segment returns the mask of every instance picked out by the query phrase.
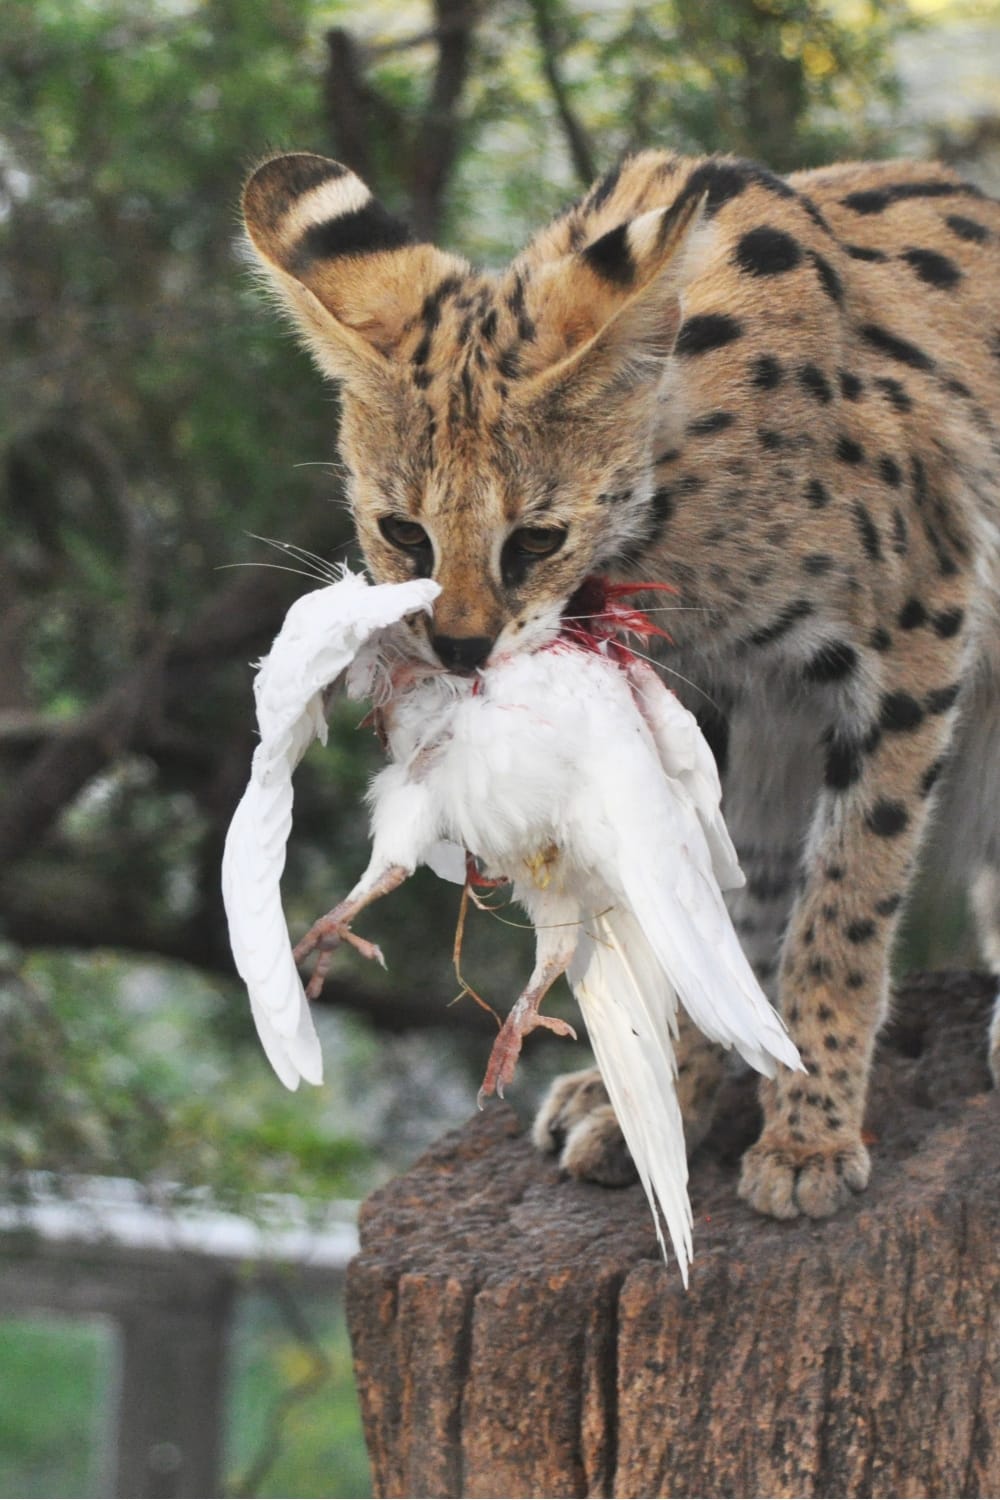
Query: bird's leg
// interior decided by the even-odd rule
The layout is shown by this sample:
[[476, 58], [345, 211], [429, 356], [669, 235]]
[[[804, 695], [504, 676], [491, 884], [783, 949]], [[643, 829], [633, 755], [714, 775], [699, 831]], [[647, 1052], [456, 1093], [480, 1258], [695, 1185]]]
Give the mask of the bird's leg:
[[463, 889], [460, 904], [452, 955], [455, 975], [461, 987], [459, 993], [450, 1004], [455, 1004], [467, 995], [478, 1005], [492, 1015], [499, 1029], [502, 1023], [494, 1008], [478, 994], [476, 990], [466, 981], [461, 971], [461, 958], [465, 924], [470, 898], [478, 908], [481, 904], [467, 882]]
[[317, 920], [294, 949], [293, 958], [299, 965], [312, 953], [318, 950], [317, 962], [305, 992], [309, 999], [314, 1000], [319, 996], [334, 953], [343, 940], [356, 948], [364, 957], [376, 960], [385, 968], [384, 958], [378, 945], [359, 937], [350, 930], [350, 924], [366, 906], [395, 889], [405, 881], [411, 871], [400, 865], [388, 866], [371, 884], [366, 877], [348, 897], [324, 916]]
[[481, 1109], [485, 1098], [495, 1093], [503, 1098], [505, 1086], [512, 1081], [524, 1038], [531, 1031], [540, 1026], [576, 1040], [576, 1032], [568, 1023], [558, 1018], [539, 1013], [539, 1007], [551, 987], [569, 966], [577, 945], [578, 927], [573, 923], [567, 931], [555, 936], [552, 930], [539, 930], [535, 967], [527, 986], [513, 1006], [494, 1043], [477, 1101]]

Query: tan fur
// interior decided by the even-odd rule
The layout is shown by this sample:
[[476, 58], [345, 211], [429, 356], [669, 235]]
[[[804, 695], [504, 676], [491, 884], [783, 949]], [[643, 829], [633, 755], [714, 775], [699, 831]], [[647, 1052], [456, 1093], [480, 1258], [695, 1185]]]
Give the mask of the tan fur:
[[[961, 771], [963, 741], [997, 774], [1000, 534], [1000, 207], [938, 167], [913, 163], [847, 164], [782, 180], [746, 163], [645, 152], [628, 160], [533, 241], [505, 273], [487, 277], [426, 246], [409, 246], [351, 175], [313, 158], [278, 159], [247, 187], [248, 230], [325, 370], [344, 380], [342, 438], [360, 539], [375, 577], [402, 578], [422, 566], [443, 584], [432, 634], [525, 650], [553, 635], [567, 601], [587, 574], [603, 570], [676, 586], [665, 666], [690, 704], [730, 731], [725, 805], [749, 879], [733, 913], [762, 981], [771, 985], [811, 1072], [807, 1083], [786, 1074], [765, 1090], [765, 1133], [746, 1159], [741, 1191], [760, 1210], [782, 1216], [830, 1213], [869, 1176], [861, 1129], [873, 1041], [888, 1006], [888, 955], [933, 801], [946, 783], [943, 824], [962, 829], [984, 940], [1000, 953], [1000, 843], [994, 806], [963, 822], [949, 809], [976, 780]], [[558, 1120], [571, 1109], [581, 1174], [613, 1178], [621, 1146], [604, 1098], [558, 1087], [538, 1129], [549, 1144], [568, 1137]], [[686, 1087], [701, 1130], [719, 1061], [692, 1045]], [[419, 521], [428, 545], [409, 554], [382, 534], [386, 516]], [[525, 560], [523, 538], [566, 532], [553, 555]]]

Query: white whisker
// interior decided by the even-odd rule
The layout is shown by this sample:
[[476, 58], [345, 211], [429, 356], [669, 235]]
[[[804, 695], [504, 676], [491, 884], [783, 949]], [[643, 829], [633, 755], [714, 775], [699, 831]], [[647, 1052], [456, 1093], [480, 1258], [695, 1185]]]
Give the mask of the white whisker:
[[[292, 555], [306, 563], [313, 563], [332, 581], [336, 581], [339, 576], [338, 568], [330, 559], [297, 544], [253, 533], [245, 533], [249, 537], [272, 546], [281, 551]], [[347, 541], [333, 551], [342, 550], [351, 543]]]
[[217, 565], [215, 571], [237, 568], [257, 567], [289, 572], [327, 586], [332, 582], [331, 578], [312, 572], [276, 564], [257, 561], [248, 561]]

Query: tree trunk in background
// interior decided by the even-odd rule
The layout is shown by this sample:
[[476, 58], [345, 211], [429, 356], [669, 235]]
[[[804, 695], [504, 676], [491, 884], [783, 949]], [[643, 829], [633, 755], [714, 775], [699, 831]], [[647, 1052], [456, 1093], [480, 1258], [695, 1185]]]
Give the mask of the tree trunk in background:
[[727, 1084], [718, 1124], [692, 1165], [695, 1255], [689, 1292], [659, 1257], [644, 1196], [638, 1186], [618, 1192], [561, 1180], [553, 1163], [537, 1157], [510, 1107], [495, 1106], [440, 1142], [405, 1175], [368, 1199], [362, 1214], [362, 1250], [348, 1276], [348, 1311], [376, 1494], [423, 1496], [979, 1496], [1000, 1494], [1000, 1177], [998, 1171], [1000, 1096], [988, 1087], [985, 1036], [992, 984], [979, 975], [917, 976], [900, 996], [876, 1064], [869, 1123], [875, 1167], [870, 1190], [833, 1221], [780, 1223], [758, 1218], [736, 1199], [738, 1158], [757, 1127], [752, 1079]]

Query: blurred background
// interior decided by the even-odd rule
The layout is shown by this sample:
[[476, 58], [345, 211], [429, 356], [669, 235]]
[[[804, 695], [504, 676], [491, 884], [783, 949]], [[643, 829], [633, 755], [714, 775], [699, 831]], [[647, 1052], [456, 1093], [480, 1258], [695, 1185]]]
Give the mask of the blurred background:
[[[339, 1298], [357, 1201], [471, 1111], [494, 1023], [468, 999], [451, 1007], [457, 892], [419, 877], [363, 922], [389, 958], [385, 975], [343, 955], [318, 1010], [329, 1075], [324, 1088], [287, 1095], [265, 1064], [229, 959], [218, 877], [223, 838], [253, 751], [251, 669], [311, 572], [275, 540], [333, 559], [354, 557], [335, 456], [337, 403], [254, 287], [237, 222], [241, 179], [260, 155], [289, 147], [344, 160], [424, 235], [486, 264], [498, 264], [625, 149], [647, 145], [751, 155], [782, 171], [845, 157], [934, 154], [1000, 192], [1000, 6], [980, 0], [600, 0], [5, 0], [0, 38], [0, 1050], [0, 1493], [11, 1496], [108, 1494], [366, 1495], [368, 1483]], [[338, 709], [328, 750], [313, 750], [296, 778], [296, 822], [283, 889], [294, 932], [347, 891], [367, 859], [363, 791], [379, 752], [350, 706]], [[477, 990], [505, 1010], [528, 970], [526, 934], [513, 911], [471, 920], [462, 965]], [[548, 1075], [588, 1061], [585, 1050], [541, 1037], [527, 1048], [514, 1103], [526, 1115]], [[941, 931], [916, 904], [900, 963], [932, 964], [962, 929], [957, 906]]]

